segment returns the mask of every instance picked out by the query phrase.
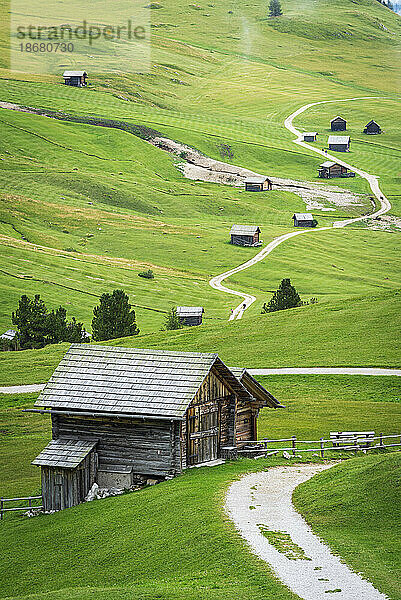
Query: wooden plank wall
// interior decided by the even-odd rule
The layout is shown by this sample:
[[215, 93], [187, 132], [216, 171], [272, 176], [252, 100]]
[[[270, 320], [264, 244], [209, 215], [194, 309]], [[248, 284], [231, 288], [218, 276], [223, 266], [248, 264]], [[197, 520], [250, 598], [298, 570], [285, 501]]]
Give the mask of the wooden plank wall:
[[84, 460], [78, 468], [74, 469], [69, 469], [46, 467], [41, 467], [42, 493], [43, 505], [45, 510], [62, 510], [77, 505], [83, 501], [96, 479], [96, 469], [97, 459], [96, 452], [92, 451]]
[[114, 465], [132, 465], [134, 474], [160, 476], [173, 475], [181, 471], [178, 457], [179, 451], [179, 423], [175, 425], [169, 421], [150, 420], [146, 422], [124, 419], [101, 417], [79, 417], [59, 415], [53, 415], [53, 422], [54, 430], [58, 437], [69, 437], [77, 439], [98, 439], [97, 451], [100, 463]]

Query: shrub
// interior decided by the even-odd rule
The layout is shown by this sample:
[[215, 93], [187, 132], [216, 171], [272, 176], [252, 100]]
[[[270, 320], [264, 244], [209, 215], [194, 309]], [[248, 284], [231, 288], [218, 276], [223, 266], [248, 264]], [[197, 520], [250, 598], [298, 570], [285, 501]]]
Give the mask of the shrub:
[[150, 268], [149, 270], [141, 272], [138, 273], [138, 276], [143, 278], [150, 279], [154, 279], [154, 274], [152, 270]]

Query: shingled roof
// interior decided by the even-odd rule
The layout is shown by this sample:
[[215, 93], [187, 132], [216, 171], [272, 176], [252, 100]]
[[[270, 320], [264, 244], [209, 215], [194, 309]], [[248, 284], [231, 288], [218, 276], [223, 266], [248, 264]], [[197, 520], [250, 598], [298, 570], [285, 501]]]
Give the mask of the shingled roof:
[[87, 441], [72, 439], [61, 439], [52, 440], [36, 458], [32, 462], [33, 465], [52, 467], [68, 468], [73, 469], [79, 466], [81, 463], [97, 444], [97, 441]]
[[85, 75], [87, 76], [87, 75], [86, 71], [64, 71], [63, 76], [63, 77], [67, 78], [72, 77], [81, 77]]
[[244, 386], [252, 395], [257, 400], [261, 403], [261, 406], [266, 406], [272, 408], [283, 408], [284, 406], [267, 390], [244, 368], [230, 367], [231, 372], [235, 375]]
[[252, 396], [216, 354], [191, 353], [102, 346], [83, 344], [72, 344], [34, 405], [57, 410], [95, 412], [153, 418], [181, 419], [202, 383], [213, 367], [220, 377], [226, 384], [241, 400], [252, 401]]
[[178, 306], [176, 310], [178, 316], [181, 317], [185, 317], [202, 316], [204, 312], [204, 308], [202, 307], [188, 306]]
[[340, 145], [345, 144], [345, 145], [350, 143], [350, 136], [329, 136], [328, 143], [329, 144], [336, 144]]
[[233, 225], [230, 232], [230, 235], [243, 235], [252, 236], [256, 233], [260, 233], [260, 229], [258, 226], [244, 225]]
[[292, 218], [297, 220], [298, 221], [312, 221], [313, 219], [313, 215], [309, 213], [295, 213]]

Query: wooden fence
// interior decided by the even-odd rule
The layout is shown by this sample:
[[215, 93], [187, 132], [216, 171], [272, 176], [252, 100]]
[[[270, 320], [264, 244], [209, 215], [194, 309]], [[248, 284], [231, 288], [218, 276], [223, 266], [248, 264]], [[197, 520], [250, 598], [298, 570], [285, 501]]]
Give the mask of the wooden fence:
[[[287, 452], [294, 456], [300, 453], [306, 453], [311, 452], [318, 453], [321, 458], [325, 458], [325, 453], [335, 451], [352, 451], [356, 452], [362, 450], [366, 451], [381, 449], [401, 447], [401, 434], [385, 435], [381, 433], [378, 436], [369, 438], [368, 443], [360, 443], [362, 440], [356, 437], [352, 445], [333, 445], [333, 439], [320, 438], [319, 440], [298, 440], [296, 436], [280, 439], [269, 439], [265, 438], [255, 441], [245, 441], [240, 444], [238, 450], [238, 454], [242, 456], [263, 455], [267, 456], [270, 454], [281, 452]], [[275, 447], [270, 447], [271, 443], [274, 445], [291, 442], [291, 446]], [[386, 440], [390, 440], [391, 438], [399, 441], [395, 443], [385, 443]], [[302, 447], [302, 445], [312, 445], [315, 447]]]
[[[5, 512], [16, 511], [28, 511], [31, 509], [40, 509], [44, 507], [41, 505], [32, 505], [32, 501], [42, 499], [42, 496], [29, 496], [31, 497], [11, 498], [0, 498], [0, 520], [3, 520], [4, 514]], [[21, 502], [23, 501], [28, 502], [28, 506], [19, 507], [15, 507], [5, 508], [4, 505], [5, 503], [16, 502]]]

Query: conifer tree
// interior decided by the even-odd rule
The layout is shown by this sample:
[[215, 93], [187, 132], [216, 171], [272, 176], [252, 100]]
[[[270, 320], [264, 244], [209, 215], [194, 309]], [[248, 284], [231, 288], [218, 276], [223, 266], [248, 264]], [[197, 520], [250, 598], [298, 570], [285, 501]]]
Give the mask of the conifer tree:
[[279, 287], [269, 302], [264, 304], [262, 309], [262, 313], [274, 312], [276, 311], [302, 306], [302, 301], [294, 286], [291, 285], [290, 279], [283, 279], [281, 282]]
[[115, 289], [112, 294], [105, 293], [101, 296], [99, 305], [94, 308], [92, 324], [93, 339], [96, 341], [115, 339], [121, 337], [131, 336], [139, 334], [139, 330], [136, 324], [135, 312], [130, 304], [128, 295], [121, 289]]
[[269, 16], [272, 17], [282, 16], [283, 12], [282, 11], [280, 0], [270, 0], [269, 7]]
[[182, 329], [183, 325], [177, 313], [177, 309], [173, 307], [168, 313], [166, 316], [164, 327], [163, 326], [162, 330], [175, 330]]

